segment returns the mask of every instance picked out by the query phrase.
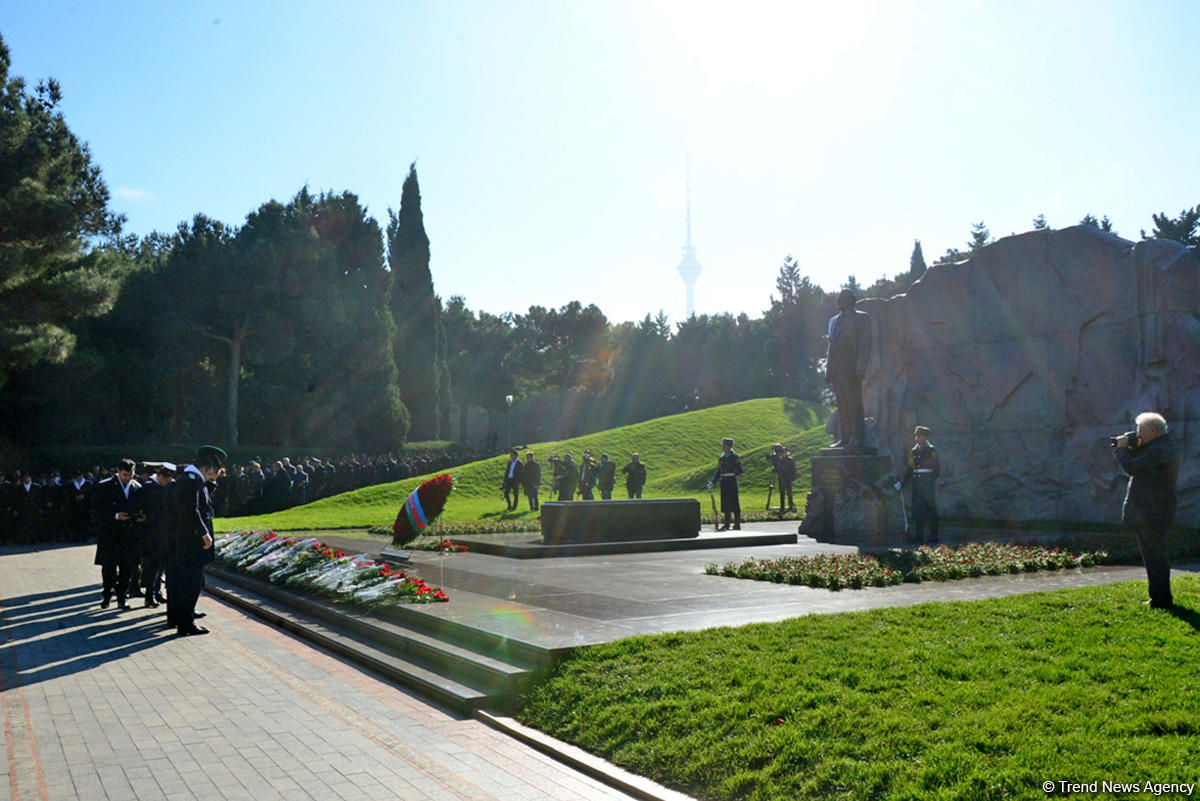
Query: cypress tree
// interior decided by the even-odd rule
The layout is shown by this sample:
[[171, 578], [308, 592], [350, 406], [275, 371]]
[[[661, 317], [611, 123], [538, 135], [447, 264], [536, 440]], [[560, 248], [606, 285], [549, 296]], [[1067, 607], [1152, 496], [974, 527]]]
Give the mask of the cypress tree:
[[388, 242], [388, 261], [392, 276], [390, 305], [397, 332], [393, 347], [403, 401], [411, 414], [410, 440], [440, 439], [442, 395], [449, 389], [449, 376], [443, 381], [446, 364], [445, 334], [442, 329], [440, 300], [435, 296], [430, 267], [429, 239], [424, 229], [415, 161], [403, 185], [399, 213], [389, 209]]
[[910, 269], [908, 275], [908, 281], [910, 285], [922, 277], [926, 270], [927, 266], [924, 259], [920, 240], [915, 240], [913, 250], [910, 259]]

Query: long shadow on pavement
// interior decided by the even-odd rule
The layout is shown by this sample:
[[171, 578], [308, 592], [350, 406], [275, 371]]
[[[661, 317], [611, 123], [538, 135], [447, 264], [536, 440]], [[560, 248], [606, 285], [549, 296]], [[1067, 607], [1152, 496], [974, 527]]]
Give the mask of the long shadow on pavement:
[[162, 616], [139, 614], [137, 609], [118, 610], [113, 606], [106, 610], [98, 609], [99, 585], [86, 585], [56, 592], [0, 599], [0, 673], [5, 687], [23, 686], [92, 669], [161, 643], [172, 637]]

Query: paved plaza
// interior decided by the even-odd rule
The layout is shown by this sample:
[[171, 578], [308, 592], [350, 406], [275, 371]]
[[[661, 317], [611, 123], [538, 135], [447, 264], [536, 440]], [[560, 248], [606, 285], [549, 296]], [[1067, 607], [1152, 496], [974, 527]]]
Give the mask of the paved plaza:
[[477, 801], [629, 799], [476, 720], [458, 718], [208, 596], [200, 599], [209, 636], [178, 638], [166, 627], [162, 610], [99, 608], [99, 568], [92, 565], [94, 546], [40, 550], [0, 550], [0, 702], [7, 756], [0, 769], [13, 801], [130, 801], [134, 799], [220, 801], [378, 801], [385, 798]]
[[[176, 638], [160, 610], [99, 608], [99, 569], [92, 564], [94, 546], [0, 549], [0, 706], [7, 757], [0, 765], [13, 800], [128, 801], [132, 799], [263, 801], [270, 799], [463, 799], [467, 801], [614, 799], [631, 798], [474, 719], [462, 719], [208, 595], [200, 599], [209, 636]], [[593, 643], [636, 634], [785, 619], [797, 615], [992, 597], [1145, 577], [1140, 567], [1110, 567], [837, 592], [705, 576], [703, 566], [742, 558], [848, 550], [803, 539], [795, 545], [527, 560], [471, 554], [414, 554], [414, 567], [427, 581], [446, 587], [452, 602], [421, 607], [419, 611], [551, 648]], [[665, 791], [650, 797], [681, 797]]]

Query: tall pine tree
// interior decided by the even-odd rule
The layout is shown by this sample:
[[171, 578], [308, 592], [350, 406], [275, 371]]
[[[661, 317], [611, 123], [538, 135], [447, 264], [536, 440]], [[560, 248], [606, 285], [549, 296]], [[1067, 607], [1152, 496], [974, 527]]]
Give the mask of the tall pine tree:
[[424, 228], [417, 175], [414, 162], [403, 185], [399, 213], [389, 209], [389, 223], [387, 231], [388, 261], [392, 276], [390, 304], [397, 331], [393, 348], [403, 400], [411, 415], [410, 440], [441, 439], [441, 424], [448, 419], [442, 412], [442, 403], [449, 403], [449, 379], [447, 373], [445, 336], [441, 321], [441, 304], [434, 291], [431, 273], [429, 240]]
[[0, 37], [0, 386], [10, 370], [43, 362], [63, 362], [75, 346], [75, 335], [68, 327], [77, 320], [106, 313], [113, 305], [128, 265], [119, 236], [123, 218], [108, 210], [109, 194], [98, 167], [92, 163], [89, 149], [70, 131], [59, 108], [62, 90], [53, 78], [41, 83], [30, 94], [22, 78], [9, 75], [10, 52]]

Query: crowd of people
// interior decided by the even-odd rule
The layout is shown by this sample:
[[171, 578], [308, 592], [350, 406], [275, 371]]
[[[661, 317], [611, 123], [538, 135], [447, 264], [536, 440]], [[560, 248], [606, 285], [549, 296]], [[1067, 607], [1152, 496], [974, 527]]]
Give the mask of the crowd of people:
[[294, 462], [288, 456], [277, 460], [253, 459], [244, 464], [234, 465], [218, 479], [214, 502], [218, 518], [271, 513], [356, 489], [440, 471], [490, 455], [460, 452], [454, 455], [444, 450], [437, 452], [428, 451], [377, 456], [357, 456], [339, 460], [309, 456]]
[[[605, 452], [597, 459], [590, 450], [584, 450], [580, 461], [576, 462], [572, 452], [568, 451], [560, 458], [557, 454], [550, 456], [550, 497], [558, 501], [595, 500], [597, 492], [602, 500], [610, 500], [616, 483], [617, 466]], [[500, 487], [510, 512], [516, 510], [521, 493], [527, 496], [530, 511], [538, 511], [542, 479], [542, 467], [530, 450], [525, 453], [525, 460], [521, 462], [519, 450], [512, 448]], [[620, 470], [624, 477], [628, 499], [641, 498], [647, 475], [646, 467], [640, 460], [639, 454], [635, 452]]]
[[[449, 452], [444, 450], [394, 454], [383, 456], [353, 456], [343, 459], [308, 457], [294, 461], [289, 457], [270, 460], [257, 458], [222, 469], [212, 494], [216, 517], [267, 514], [351, 490], [443, 470], [487, 455]], [[36, 475], [28, 471], [14, 471], [0, 478], [0, 543], [84, 542], [98, 535], [95, 515], [96, 489], [104, 482], [118, 476], [118, 465], [104, 467], [97, 465], [89, 469], [55, 470]], [[161, 462], [135, 462], [133, 476], [142, 487], [149, 487]]]

